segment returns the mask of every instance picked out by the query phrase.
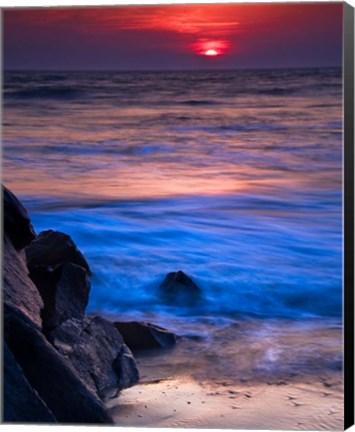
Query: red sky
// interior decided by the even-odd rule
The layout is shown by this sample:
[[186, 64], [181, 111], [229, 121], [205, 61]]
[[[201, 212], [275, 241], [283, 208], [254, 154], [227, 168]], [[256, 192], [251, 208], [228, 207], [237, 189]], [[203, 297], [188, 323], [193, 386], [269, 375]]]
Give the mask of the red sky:
[[[6, 69], [49, 69], [58, 70], [73, 69], [162, 70], [171, 69], [212, 69], [280, 67], [340, 66], [342, 61], [342, 3], [318, 3], [206, 4], [182, 5], [52, 8], [24, 9], [5, 9], [3, 17], [4, 29], [4, 64]], [[202, 56], [207, 49], [215, 49], [220, 56]]]

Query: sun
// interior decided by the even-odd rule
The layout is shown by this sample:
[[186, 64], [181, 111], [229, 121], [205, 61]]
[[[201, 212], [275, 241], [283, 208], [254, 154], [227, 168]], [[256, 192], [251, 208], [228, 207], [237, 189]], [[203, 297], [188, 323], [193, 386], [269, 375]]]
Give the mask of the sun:
[[219, 55], [218, 54], [218, 52], [214, 49], [209, 49], [205, 51], [204, 54], [206, 56], [211, 56], [211, 57]]
[[195, 42], [191, 44], [191, 49], [197, 54], [201, 56], [208, 57], [218, 57], [222, 56], [228, 52], [230, 46], [230, 42], [226, 40], [208, 39], [199, 39]]

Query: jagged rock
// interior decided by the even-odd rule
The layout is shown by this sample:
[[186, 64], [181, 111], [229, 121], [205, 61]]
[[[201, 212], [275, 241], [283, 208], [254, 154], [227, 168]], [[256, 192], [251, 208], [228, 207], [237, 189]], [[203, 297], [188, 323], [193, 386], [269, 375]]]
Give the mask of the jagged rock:
[[22, 370], [16, 361], [6, 343], [4, 343], [4, 351], [3, 362], [4, 368], [3, 377], [4, 381], [3, 408], [3, 418], [4, 422], [33, 423], [52, 423], [56, 422], [55, 417], [34, 389], [30, 385]]
[[65, 262], [54, 267], [38, 266], [31, 266], [30, 277], [37, 287], [40, 293], [44, 303], [44, 307], [42, 311], [42, 315], [44, 332], [47, 334], [61, 323], [70, 318], [83, 318], [86, 307], [88, 303], [90, 288], [90, 281], [86, 270], [78, 265], [69, 262]]
[[90, 279], [89, 281], [90, 270], [85, 258], [77, 248], [70, 236], [56, 231], [49, 230], [41, 232], [38, 236], [26, 249], [27, 264], [30, 271], [30, 276], [37, 287], [40, 293], [44, 303], [42, 314], [44, 332], [47, 334], [66, 320], [72, 318], [83, 318], [88, 301], [90, 289]]
[[189, 305], [194, 304], [201, 299], [201, 293], [200, 289], [191, 278], [181, 271], [176, 272], [169, 272], [163, 281], [160, 286], [160, 290], [162, 297], [165, 302], [170, 303], [185, 305]]
[[70, 236], [58, 231], [48, 230], [40, 233], [36, 238], [26, 249], [27, 264], [29, 268], [36, 266], [41, 266], [54, 267], [65, 262], [69, 262], [82, 267], [90, 274], [89, 266], [86, 260], [73, 241]]
[[133, 351], [139, 350], [159, 348], [168, 348], [174, 346], [178, 339], [176, 335], [163, 328], [149, 323], [135, 322], [114, 322], [115, 327], [119, 331], [128, 347]]
[[78, 377], [68, 362], [46, 339], [40, 332], [38, 327], [18, 309], [8, 304], [4, 304], [4, 336], [9, 347], [29, 382], [54, 415], [58, 422], [65, 423], [77, 423], [88, 424], [113, 423], [107, 412], [104, 405], [87, 387]]
[[22, 249], [34, 239], [36, 235], [32, 226], [27, 212], [15, 195], [3, 185], [3, 191], [4, 231], [11, 241], [16, 250]]
[[17, 307], [39, 326], [42, 325], [40, 313], [43, 306], [43, 303], [40, 295], [36, 287], [28, 276], [28, 270], [23, 257], [15, 249], [12, 243], [6, 235], [4, 236], [3, 251], [3, 299], [4, 301]]
[[137, 382], [139, 378], [138, 372], [132, 355], [130, 351], [124, 343], [122, 338], [111, 322], [99, 317], [87, 317], [83, 319], [71, 319], [64, 322], [50, 334], [50, 339], [53, 344], [71, 363], [83, 381], [102, 398], [113, 390], [119, 390], [131, 386]]

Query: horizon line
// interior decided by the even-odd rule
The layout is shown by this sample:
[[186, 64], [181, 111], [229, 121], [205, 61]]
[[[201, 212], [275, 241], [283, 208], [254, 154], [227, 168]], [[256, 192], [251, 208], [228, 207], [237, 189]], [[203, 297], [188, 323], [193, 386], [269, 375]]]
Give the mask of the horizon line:
[[80, 73], [87, 72], [105, 72], [128, 73], [155, 73], [178, 72], [220, 72], [243, 71], [251, 71], [274, 70], [289, 70], [312, 69], [339, 69], [343, 68], [343, 64], [338, 65], [308, 66], [280, 66], [274, 67], [270, 66], [262, 67], [250, 67], [228, 68], [212, 69], [214, 68], [198, 69], [128, 69], [59, 69], [46, 69], [24, 68], [4, 68], [3, 73], [10, 72], [53, 72], [57, 73], [80, 72]]

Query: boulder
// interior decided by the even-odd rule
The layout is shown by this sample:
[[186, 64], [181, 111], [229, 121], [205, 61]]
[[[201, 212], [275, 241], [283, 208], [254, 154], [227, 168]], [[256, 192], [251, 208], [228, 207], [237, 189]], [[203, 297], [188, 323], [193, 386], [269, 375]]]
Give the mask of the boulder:
[[47, 334], [63, 322], [71, 318], [83, 318], [85, 310], [89, 300], [90, 284], [89, 278], [87, 272], [84, 268], [72, 263], [65, 262], [54, 267], [36, 266], [30, 266], [30, 277], [37, 287], [41, 295], [44, 305], [42, 312], [43, 326], [44, 332]]
[[77, 423], [88, 424], [113, 423], [103, 404], [88, 388], [75, 373], [67, 360], [49, 343], [36, 325], [17, 308], [5, 303], [4, 308], [4, 333], [5, 339], [16, 360], [22, 369], [28, 381], [54, 415], [58, 422], [65, 423]]
[[133, 385], [138, 381], [139, 377], [133, 356], [120, 335], [111, 322], [97, 316], [83, 319], [70, 319], [64, 322], [50, 334], [49, 339], [62, 355], [68, 359], [80, 377], [92, 391], [95, 391], [102, 399], [114, 390], [116, 391]]
[[82, 267], [90, 274], [89, 266], [86, 260], [73, 241], [70, 236], [61, 232], [51, 230], [47, 230], [40, 233], [36, 238], [26, 249], [27, 264], [29, 268], [36, 266], [56, 267], [58, 265], [64, 262], [69, 262]]
[[178, 339], [176, 335], [163, 328], [149, 323], [139, 322], [114, 322], [114, 325], [122, 336], [124, 341], [132, 351], [159, 348], [169, 348], [175, 345]]
[[39, 293], [36, 287], [28, 275], [28, 270], [24, 258], [15, 249], [7, 235], [5, 235], [3, 242], [3, 299], [4, 301], [17, 307], [40, 327], [42, 325], [41, 316], [41, 310], [43, 306], [43, 302]]
[[4, 233], [8, 236], [16, 250], [20, 250], [30, 243], [36, 236], [28, 215], [27, 212], [20, 202], [13, 193], [4, 186], [3, 187], [3, 196], [4, 228]]
[[168, 273], [163, 281], [160, 286], [160, 290], [163, 300], [168, 303], [179, 304], [185, 306], [194, 304], [201, 300], [201, 293], [200, 289], [191, 278], [181, 271]]
[[4, 343], [3, 362], [4, 367], [3, 374], [4, 396], [3, 415], [3, 422], [32, 423], [54, 423], [56, 420], [53, 414], [46, 405], [35, 390], [31, 386], [7, 345], [8, 344]]

